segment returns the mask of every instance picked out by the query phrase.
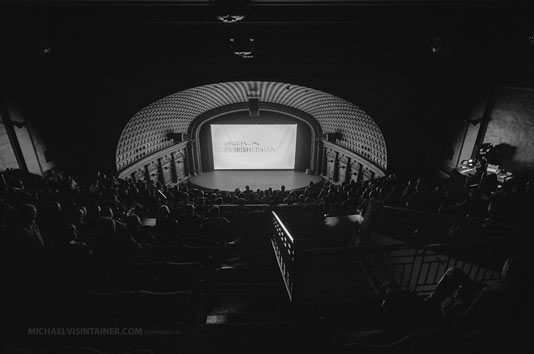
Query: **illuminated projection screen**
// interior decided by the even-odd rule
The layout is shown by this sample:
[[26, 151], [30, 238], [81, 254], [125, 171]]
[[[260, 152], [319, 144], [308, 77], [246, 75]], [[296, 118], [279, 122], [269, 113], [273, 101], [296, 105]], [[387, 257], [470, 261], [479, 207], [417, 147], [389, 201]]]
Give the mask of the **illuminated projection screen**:
[[260, 124], [254, 125], [220, 125], [212, 124], [211, 128], [214, 168], [216, 170], [239, 170], [294, 169], [295, 165], [296, 142], [297, 124], [279, 125], [264, 125]]

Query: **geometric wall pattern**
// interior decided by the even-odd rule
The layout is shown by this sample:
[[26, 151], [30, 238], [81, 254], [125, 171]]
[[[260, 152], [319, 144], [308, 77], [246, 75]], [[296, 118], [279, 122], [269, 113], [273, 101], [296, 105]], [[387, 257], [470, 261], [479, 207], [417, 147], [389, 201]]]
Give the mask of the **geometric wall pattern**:
[[277, 82], [251, 81], [238, 81], [212, 84], [192, 88], [169, 95], [149, 105], [134, 115], [126, 125], [120, 137], [116, 152], [116, 166], [119, 171], [156, 152], [173, 145], [173, 141], [167, 138], [168, 132], [187, 132], [190, 123], [198, 116], [213, 109], [236, 103], [246, 103], [250, 94], [257, 94], [261, 102], [284, 105], [305, 112], [316, 119], [325, 133], [341, 132], [341, 139], [336, 143], [354, 152], [380, 167], [385, 171], [387, 167], [387, 152], [384, 138], [376, 122], [357, 106], [336, 96], [307, 87]]

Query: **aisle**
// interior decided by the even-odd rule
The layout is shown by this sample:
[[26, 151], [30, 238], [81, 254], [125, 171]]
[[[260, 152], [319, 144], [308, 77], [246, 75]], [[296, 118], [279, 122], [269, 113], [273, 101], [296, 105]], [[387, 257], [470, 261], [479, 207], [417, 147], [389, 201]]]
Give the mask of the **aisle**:
[[[322, 303], [307, 302], [303, 311], [298, 311], [289, 301], [269, 239], [269, 235], [264, 232], [256, 235], [248, 235], [240, 242], [230, 245], [221, 268], [216, 274], [215, 285], [216, 289], [215, 298], [204, 325], [197, 326], [186, 336], [182, 349], [185, 354], [254, 353], [292, 354], [297, 353], [321, 353], [332, 352], [334, 344], [332, 338], [334, 333], [346, 330], [361, 330], [374, 329], [378, 325], [374, 306], [369, 306], [369, 299], [358, 295], [362, 286], [360, 279], [349, 279], [349, 274], [338, 273], [332, 278], [332, 273], [319, 271], [320, 265], [315, 265], [308, 270], [317, 276], [316, 280], [328, 285], [326, 277], [331, 277], [330, 281], [341, 281], [346, 296], [344, 301], [320, 296]], [[350, 257], [344, 265], [350, 267], [354, 265]]]
[[243, 242], [237, 242], [229, 246], [221, 269], [217, 272], [215, 281], [216, 293], [212, 309], [209, 313], [205, 324], [194, 329], [186, 342], [183, 349], [184, 353], [279, 353], [284, 352], [284, 348], [279, 348], [280, 343], [288, 343], [294, 340], [294, 334], [291, 330], [290, 305], [266, 234], [249, 235]]

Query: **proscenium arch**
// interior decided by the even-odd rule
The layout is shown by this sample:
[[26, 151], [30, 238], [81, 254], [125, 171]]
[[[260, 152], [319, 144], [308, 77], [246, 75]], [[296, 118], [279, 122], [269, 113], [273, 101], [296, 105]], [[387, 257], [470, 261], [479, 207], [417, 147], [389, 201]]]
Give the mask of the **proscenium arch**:
[[165, 97], [145, 107], [135, 114], [126, 125], [120, 136], [116, 152], [116, 164], [118, 173], [158, 152], [171, 147], [175, 143], [166, 136], [171, 132], [189, 132], [191, 123], [202, 114], [220, 107], [247, 102], [250, 94], [254, 93], [260, 96], [260, 104], [272, 104], [284, 106], [303, 112], [315, 119], [324, 133], [340, 132], [342, 137], [336, 143], [366, 160], [384, 172], [387, 168], [387, 152], [385, 140], [379, 127], [369, 115], [353, 104], [337, 96], [307, 87], [285, 83], [258, 81], [235, 81], [204, 85], [184, 90]]
[[[289, 107], [271, 103], [260, 103], [260, 111], [276, 112], [303, 122], [307, 125], [311, 132], [310, 147], [310, 157], [309, 166], [313, 169], [317, 162], [315, 150], [316, 146], [316, 140], [322, 136], [322, 131], [320, 126], [314, 118], [305, 113]], [[248, 111], [249, 107], [248, 103], [239, 103], [217, 108], [207, 112], [195, 118], [189, 127], [187, 133], [194, 141], [199, 142], [201, 129], [207, 123], [220, 117], [236, 112]], [[203, 172], [200, 143], [195, 144], [195, 150], [194, 159], [200, 172]], [[260, 119], [258, 118], [251, 118], [251, 124]]]

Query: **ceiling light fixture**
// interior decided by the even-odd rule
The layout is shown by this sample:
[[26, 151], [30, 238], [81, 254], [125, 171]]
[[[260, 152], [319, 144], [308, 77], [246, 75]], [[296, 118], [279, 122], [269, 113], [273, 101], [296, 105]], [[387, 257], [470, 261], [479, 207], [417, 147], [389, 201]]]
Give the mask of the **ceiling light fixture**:
[[242, 15], [219, 15], [221, 16], [217, 16], [217, 19], [225, 23], [233, 23], [238, 22], [244, 19], [246, 17]]
[[247, 16], [249, 9], [249, 0], [210, 0], [210, 7], [211, 11], [215, 17], [220, 21], [224, 23], [235, 23], [243, 20]]

